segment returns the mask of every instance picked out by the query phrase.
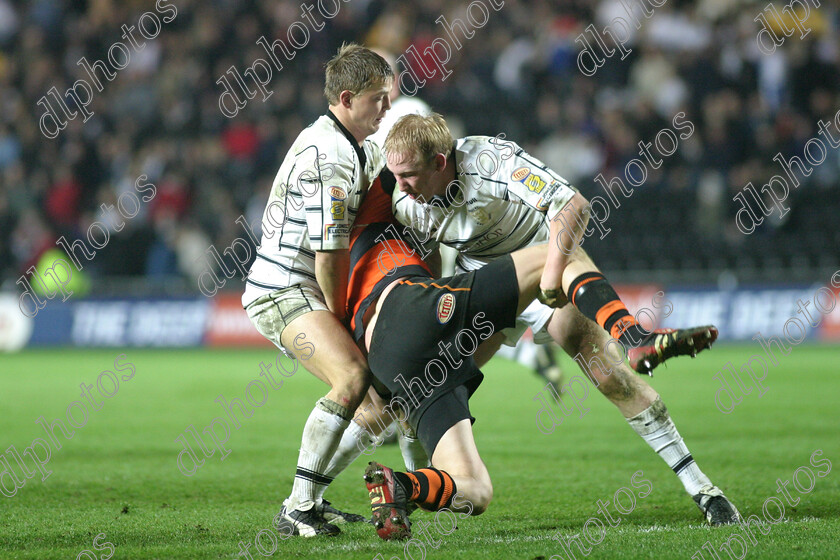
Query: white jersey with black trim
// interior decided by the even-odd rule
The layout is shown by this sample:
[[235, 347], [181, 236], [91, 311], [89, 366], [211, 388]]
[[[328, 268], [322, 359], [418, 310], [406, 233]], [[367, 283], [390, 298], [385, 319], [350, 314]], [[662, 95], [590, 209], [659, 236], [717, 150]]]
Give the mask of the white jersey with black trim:
[[450, 184], [444, 196], [437, 196], [427, 203], [421, 203], [395, 189], [393, 203], [395, 218], [419, 232], [420, 241], [437, 241], [458, 250], [456, 268], [458, 272], [476, 270], [494, 259], [531, 245], [548, 242], [550, 216], [546, 215], [550, 205], [556, 209], [562, 208], [577, 192], [569, 183], [515, 143], [485, 136], [471, 136], [457, 140], [454, 149], [457, 183]]
[[315, 252], [349, 248], [349, 232], [362, 201], [370, 185], [384, 167], [384, 156], [378, 145], [367, 139], [360, 147], [348, 130], [329, 112], [302, 131], [288, 152], [275, 178], [263, 216], [261, 242], [248, 276], [242, 302], [246, 306], [266, 293], [296, 285], [308, 285], [321, 292], [315, 274]]

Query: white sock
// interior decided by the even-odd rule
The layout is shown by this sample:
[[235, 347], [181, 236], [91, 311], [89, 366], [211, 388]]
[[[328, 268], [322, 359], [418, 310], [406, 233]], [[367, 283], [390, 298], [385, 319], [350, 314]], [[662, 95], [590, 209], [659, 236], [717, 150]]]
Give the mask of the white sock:
[[315, 503], [319, 487], [324, 487], [320, 491], [321, 496], [332, 479], [325, 473], [349, 423], [347, 408], [324, 397], [317, 402], [304, 427], [299, 457], [292, 492], [286, 503], [287, 509], [307, 510]]
[[398, 438], [399, 445], [406, 467], [406, 471], [413, 471], [430, 466], [430, 461], [424, 448], [418, 438], [411, 436], [414, 434], [404, 434], [401, 429]]
[[[351, 421], [343, 433], [339, 444], [325, 472], [325, 476], [332, 480], [358, 458], [364, 450], [369, 449], [372, 451], [375, 447], [375, 442], [370, 433], [354, 421]], [[315, 492], [316, 503], [320, 503], [327, 488], [327, 485], [316, 485]]]
[[700, 470], [671, 419], [663, 402], [658, 396], [653, 404], [639, 414], [626, 420], [631, 426], [671, 468], [675, 472], [689, 494], [693, 496], [698, 493], [703, 486], [711, 485], [709, 478]]
[[400, 450], [402, 452], [406, 471], [415, 471], [419, 469], [424, 469], [430, 466], [429, 458], [419, 439], [413, 438], [399, 434]]

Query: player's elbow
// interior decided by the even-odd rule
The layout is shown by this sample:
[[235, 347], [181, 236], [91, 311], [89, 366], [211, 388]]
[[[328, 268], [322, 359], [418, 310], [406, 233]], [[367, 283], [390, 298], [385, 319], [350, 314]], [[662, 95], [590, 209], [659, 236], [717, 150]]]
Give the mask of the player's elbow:
[[[557, 209], [551, 220], [563, 224], [563, 228], [567, 224], [574, 224], [575, 229], [586, 230], [591, 214], [591, 207], [588, 200], [584, 196], [579, 193], [575, 193], [561, 208]], [[552, 210], [556, 208], [552, 202]]]

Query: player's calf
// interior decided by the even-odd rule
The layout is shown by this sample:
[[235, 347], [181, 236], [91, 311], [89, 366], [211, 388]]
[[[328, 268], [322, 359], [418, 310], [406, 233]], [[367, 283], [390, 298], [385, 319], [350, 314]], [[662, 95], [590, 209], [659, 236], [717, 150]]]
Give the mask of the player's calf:
[[689, 329], [660, 329], [648, 331], [631, 315], [607, 280], [593, 265], [593, 270], [579, 274], [569, 285], [567, 298], [584, 316], [598, 324], [626, 349], [631, 368], [637, 372], [651, 375], [652, 370], [660, 364], [673, 357], [684, 355], [694, 356], [701, 351], [710, 347], [717, 337], [719, 331], [713, 326], [696, 327]]
[[717, 337], [719, 331], [713, 326], [696, 327], [689, 329], [659, 329], [649, 332], [629, 312], [613, 288], [602, 274], [593, 265], [593, 270], [581, 273], [569, 283], [567, 296], [569, 301], [587, 317], [598, 324], [626, 348], [631, 367], [635, 372], [651, 375], [653, 369], [670, 358], [683, 355], [695, 356], [699, 352], [710, 347]]

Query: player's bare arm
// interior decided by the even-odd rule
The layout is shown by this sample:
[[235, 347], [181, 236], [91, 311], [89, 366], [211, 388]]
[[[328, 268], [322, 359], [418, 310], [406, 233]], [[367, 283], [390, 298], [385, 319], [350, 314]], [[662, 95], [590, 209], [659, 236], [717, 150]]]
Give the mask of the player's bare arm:
[[329, 251], [316, 251], [315, 262], [316, 279], [324, 295], [329, 310], [334, 313], [339, 320], [343, 320], [346, 314], [345, 303], [346, 299], [347, 279], [349, 268], [349, 251], [344, 249]]
[[594, 264], [586, 257], [583, 251], [579, 250], [590, 216], [590, 208], [587, 200], [579, 193], [575, 193], [571, 200], [553, 215], [549, 209], [551, 217], [549, 238], [551, 241], [548, 255], [540, 283], [540, 301], [551, 306], [562, 306], [567, 300], [565, 295], [571, 282], [581, 274], [594, 268]]

